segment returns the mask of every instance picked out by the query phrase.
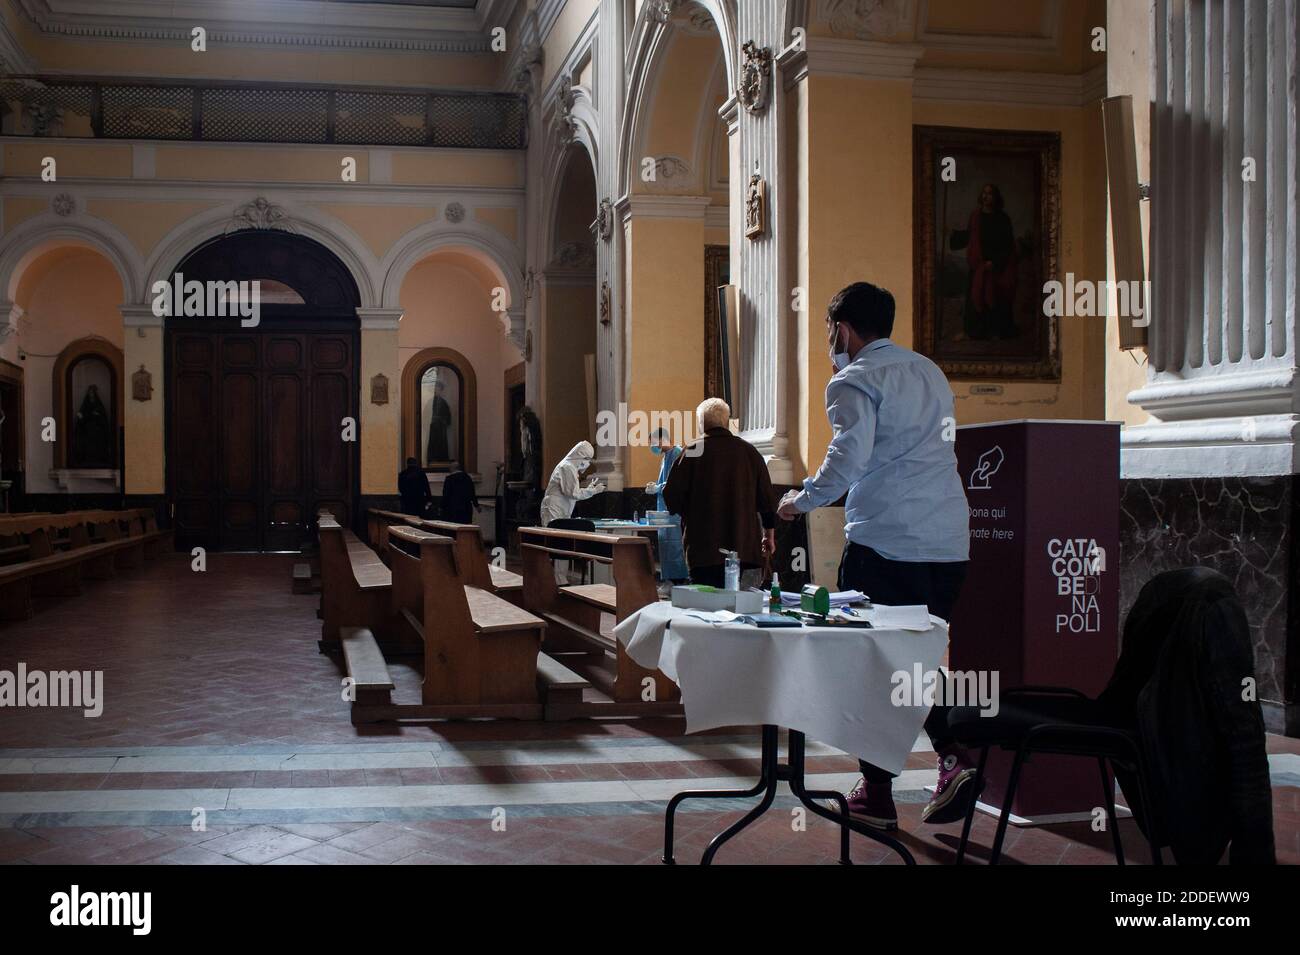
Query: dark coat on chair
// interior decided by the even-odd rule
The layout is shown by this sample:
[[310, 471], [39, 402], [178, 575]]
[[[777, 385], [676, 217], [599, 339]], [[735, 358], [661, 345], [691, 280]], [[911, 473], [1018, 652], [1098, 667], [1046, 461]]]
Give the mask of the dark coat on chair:
[[[1270, 784], [1262, 710], [1253, 692], [1255, 672], [1249, 624], [1230, 581], [1215, 571], [1197, 567], [1163, 573], [1146, 583], [1125, 622], [1122, 651], [1111, 680], [1097, 702], [1116, 726], [1136, 726], [1150, 770], [1153, 806], [1159, 844], [1169, 845], [1179, 864], [1216, 864], [1230, 843], [1232, 864], [1275, 862]], [[1117, 773], [1131, 805], [1137, 794], [1136, 781]]]

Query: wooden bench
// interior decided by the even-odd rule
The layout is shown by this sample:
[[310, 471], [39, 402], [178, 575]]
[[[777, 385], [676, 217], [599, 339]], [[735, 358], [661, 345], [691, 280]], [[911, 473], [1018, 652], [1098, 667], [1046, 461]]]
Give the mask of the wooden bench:
[[388, 563], [388, 538], [390, 526], [412, 527], [450, 538], [454, 541], [458, 564], [466, 574], [467, 582], [518, 605], [522, 605], [523, 579], [521, 575], [492, 563], [488, 558], [482, 537], [482, 529], [477, 525], [428, 520], [384, 510], [373, 509], [367, 513], [371, 547]]
[[[442, 719], [496, 717], [536, 719], [543, 717], [543, 693], [553, 677], [566, 701], [581, 690], [581, 677], [546, 663], [540, 682], [538, 658], [545, 624], [539, 618], [467, 581], [452, 538], [403, 525], [388, 528], [391, 575], [391, 612], [396, 630], [420, 642], [423, 648], [424, 674], [420, 704], [394, 703], [389, 699], [354, 700], [351, 721], [358, 723], [405, 719]], [[364, 647], [362, 658], [370, 661], [371, 683], [379, 683], [380, 669], [372, 663], [370, 645], [379, 646], [369, 630], [350, 636]]]
[[26, 542], [20, 545], [10, 544], [10, 548], [23, 547], [25, 559], [0, 566], [0, 620], [30, 619], [34, 611], [33, 596], [69, 596], [83, 593], [83, 580], [112, 578], [118, 569], [139, 566], [152, 545], [170, 537], [170, 532], [149, 531], [153, 513], [139, 509], [130, 511], [84, 511], [60, 515], [48, 514], [8, 515], [0, 521], [0, 533], [11, 540], [21, 538]]
[[[660, 714], [680, 711], [678, 687], [660, 671], [642, 668], [628, 657], [621, 644], [601, 630], [601, 614], [611, 614], [619, 623], [641, 608], [658, 600], [650, 543], [642, 537], [531, 527], [518, 530], [524, 566], [523, 606], [547, 622], [546, 652], [577, 670], [611, 698], [619, 715]], [[553, 561], [591, 561], [610, 566], [615, 583], [562, 586], [556, 582]], [[578, 711], [562, 711], [557, 706], [548, 716], [595, 715]]]
[[321, 570], [322, 652], [340, 648], [342, 628], [363, 627], [382, 632], [389, 615], [392, 581], [390, 571], [373, 551], [349, 530], [341, 526], [329, 512], [322, 512], [318, 517]]

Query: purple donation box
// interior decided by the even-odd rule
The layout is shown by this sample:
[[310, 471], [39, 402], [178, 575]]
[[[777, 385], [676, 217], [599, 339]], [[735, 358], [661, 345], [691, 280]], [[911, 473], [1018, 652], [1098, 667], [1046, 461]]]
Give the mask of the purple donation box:
[[[1120, 426], [1114, 422], [1023, 420], [959, 427], [955, 451], [970, 510], [970, 565], [951, 623], [949, 666], [954, 671], [996, 671], [1000, 691], [1027, 685], [1066, 686], [1095, 697], [1108, 682], [1118, 654]], [[1104, 805], [1099, 767], [1094, 759], [1035, 755], [1025, 764], [1012, 807], [1013, 821], [1047, 822], [1063, 815], [1085, 813]], [[994, 748], [990, 752], [981, 803], [1001, 808], [1013, 754]]]

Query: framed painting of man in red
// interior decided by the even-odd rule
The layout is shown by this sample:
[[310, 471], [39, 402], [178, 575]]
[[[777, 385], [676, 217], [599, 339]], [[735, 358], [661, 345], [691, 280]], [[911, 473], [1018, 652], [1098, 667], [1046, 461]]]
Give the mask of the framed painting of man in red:
[[1058, 133], [918, 127], [914, 127], [914, 314], [916, 350], [934, 360], [950, 378], [990, 380], [1003, 379], [1060, 380], [1060, 365], [1057, 317], [1046, 314], [1044, 284], [1057, 278], [1060, 235], [1060, 138]]

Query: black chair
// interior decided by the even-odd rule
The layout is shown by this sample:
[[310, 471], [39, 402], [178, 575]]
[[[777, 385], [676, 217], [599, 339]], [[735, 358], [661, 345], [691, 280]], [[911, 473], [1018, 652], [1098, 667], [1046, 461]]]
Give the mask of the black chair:
[[[1070, 688], [1028, 686], [1010, 690], [1000, 696], [997, 716], [987, 717], [976, 707], [955, 707], [949, 715], [949, 727], [955, 739], [966, 748], [980, 751], [973, 792], [979, 793], [983, 788], [989, 750], [994, 746], [1015, 752], [989, 862], [996, 865], [1000, 857], [1012, 805], [1024, 763], [1035, 753], [1093, 758], [1098, 761], [1103, 796], [1117, 864], [1125, 864], [1115, 809], [1113, 769], [1125, 769], [1137, 782], [1138, 796], [1132, 808], [1149, 843], [1153, 864], [1163, 864], [1152, 818], [1141, 816], [1151, 808], [1149, 772], [1135, 728], [1116, 726], [1100, 703]], [[964, 861], [977, 801], [972, 799], [964, 821], [956, 859], [958, 865]]]

